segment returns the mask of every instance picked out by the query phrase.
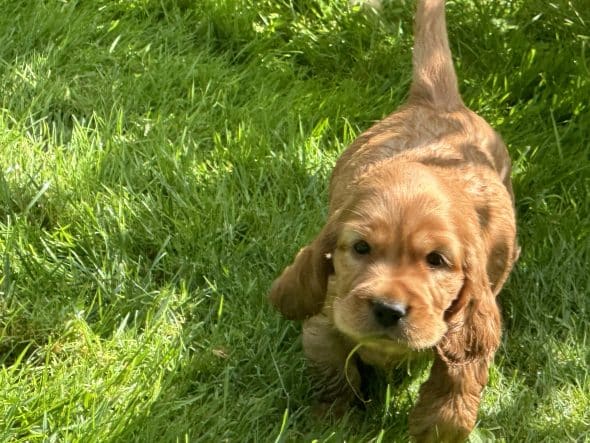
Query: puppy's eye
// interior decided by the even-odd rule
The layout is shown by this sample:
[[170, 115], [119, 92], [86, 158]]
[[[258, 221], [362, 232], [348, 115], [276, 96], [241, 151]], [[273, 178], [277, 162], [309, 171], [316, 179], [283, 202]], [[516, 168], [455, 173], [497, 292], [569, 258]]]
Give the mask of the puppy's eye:
[[363, 240], [358, 240], [353, 244], [353, 248], [356, 253], [360, 255], [366, 255], [370, 253], [371, 249], [370, 245], [365, 241]]
[[447, 262], [443, 256], [439, 253], [435, 251], [433, 251], [426, 256], [426, 261], [431, 268], [440, 268], [446, 266], [447, 266]]

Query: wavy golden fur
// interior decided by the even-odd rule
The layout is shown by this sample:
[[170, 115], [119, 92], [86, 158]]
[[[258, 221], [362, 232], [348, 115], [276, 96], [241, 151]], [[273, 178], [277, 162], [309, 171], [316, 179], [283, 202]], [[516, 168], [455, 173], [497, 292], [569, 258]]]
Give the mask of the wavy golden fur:
[[274, 283], [270, 292], [270, 300], [286, 318], [303, 320], [303, 347], [312, 367], [325, 384], [321, 400], [338, 409], [346, 408], [360, 387], [361, 375], [354, 363], [346, 365], [348, 354], [360, 343], [358, 355], [363, 362], [385, 368], [430, 349], [435, 357], [428, 380], [422, 386], [410, 419], [410, 435], [417, 441], [463, 441], [474, 427], [482, 391], [488, 380], [488, 367], [500, 342], [501, 322], [496, 299], [518, 255], [509, 155], [499, 135], [481, 118], [465, 107], [460, 97], [448, 43], [443, 0], [421, 0], [417, 5], [413, 62], [413, 80], [407, 102], [401, 108], [360, 135], [337, 161], [330, 183], [330, 203], [327, 223], [315, 239], [302, 249]]

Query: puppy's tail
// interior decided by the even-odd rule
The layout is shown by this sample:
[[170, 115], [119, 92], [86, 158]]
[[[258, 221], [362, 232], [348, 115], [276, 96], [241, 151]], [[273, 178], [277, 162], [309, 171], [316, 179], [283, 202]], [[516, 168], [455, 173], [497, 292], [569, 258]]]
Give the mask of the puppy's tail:
[[418, 0], [414, 28], [413, 77], [410, 93], [410, 102], [414, 101], [423, 104], [428, 104], [438, 109], [451, 111], [464, 105], [458, 90], [457, 79], [452, 60], [446, 27], [445, 12], [445, 0]]

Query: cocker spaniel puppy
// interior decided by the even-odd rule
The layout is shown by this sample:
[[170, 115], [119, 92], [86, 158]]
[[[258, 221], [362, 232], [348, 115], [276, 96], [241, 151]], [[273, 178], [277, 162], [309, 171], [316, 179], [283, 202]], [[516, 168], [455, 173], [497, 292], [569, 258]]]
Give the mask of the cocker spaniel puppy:
[[417, 441], [464, 441], [475, 424], [481, 393], [488, 380], [488, 367], [500, 342], [501, 322], [496, 299], [518, 255], [509, 155], [499, 135], [481, 118], [465, 107], [459, 93], [447, 37], [443, 0], [420, 0], [416, 10], [413, 79], [407, 104], [363, 133], [340, 157], [331, 176], [329, 218], [317, 237], [302, 249], [274, 283], [270, 292], [270, 300], [286, 318], [303, 320], [303, 349], [325, 389], [321, 400], [340, 408], [347, 407], [362, 383], [360, 372], [350, 354], [354, 349], [365, 364], [386, 368], [431, 349], [434, 359], [428, 380], [422, 385], [410, 419], [410, 435]]

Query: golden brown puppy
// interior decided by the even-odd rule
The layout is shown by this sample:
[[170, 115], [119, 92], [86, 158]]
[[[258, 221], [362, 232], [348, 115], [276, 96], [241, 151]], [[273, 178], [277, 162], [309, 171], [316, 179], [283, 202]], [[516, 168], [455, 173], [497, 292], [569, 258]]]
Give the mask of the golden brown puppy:
[[272, 286], [269, 299], [288, 319], [304, 319], [303, 342], [305, 354], [325, 387], [321, 400], [345, 409], [360, 387], [361, 378], [354, 359], [346, 359], [359, 343], [358, 356], [367, 364], [386, 368], [426, 350], [433, 350], [434, 360], [428, 380], [421, 386], [419, 397], [410, 418], [410, 434], [418, 441], [464, 441], [475, 424], [482, 389], [487, 383], [489, 365], [501, 339], [500, 316], [496, 300], [518, 254], [508, 151], [500, 138], [484, 120], [465, 107], [460, 96], [448, 44], [443, 0], [420, 0], [416, 10], [413, 79], [408, 101], [403, 107], [362, 134], [339, 158], [331, 178], [329, 217], [320, 234], [301, 251]]

